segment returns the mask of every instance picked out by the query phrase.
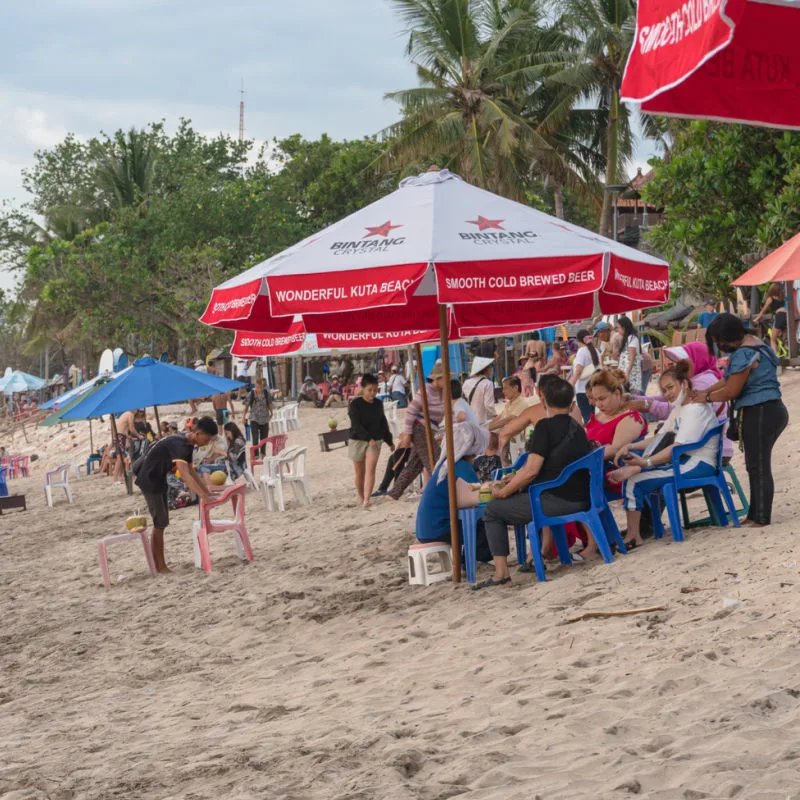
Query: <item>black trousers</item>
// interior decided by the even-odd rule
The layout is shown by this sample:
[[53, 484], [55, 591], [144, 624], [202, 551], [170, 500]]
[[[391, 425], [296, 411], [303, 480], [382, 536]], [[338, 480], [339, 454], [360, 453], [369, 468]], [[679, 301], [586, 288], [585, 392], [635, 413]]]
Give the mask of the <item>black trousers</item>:
[[[269, 423], [261, 424], [255, 422], [251, 420], [250, 422], [252, 443], [255, 446], [261, 441], [269, 436]], [[263, 457], [265, 454], [266, 446], [262, 446], [258, 454]]]
[[402, 449], [396, 449], [390, 456], [385, 470], [384, 475], [378, 490], [383, 492], [387, 492], [392, 483], [401, 473], [411, 453], [411, 448], [406, 448]]
[[750, 486], [750, 508], [748, 518], [760, 524], [770, 524], [774, 493], [774, 483], [771, 466], [771, 458], [772, 450], [778, 438], [788, 424], [788, 411], [781, 400], [773, 400], [742, 408], [740, 431]]

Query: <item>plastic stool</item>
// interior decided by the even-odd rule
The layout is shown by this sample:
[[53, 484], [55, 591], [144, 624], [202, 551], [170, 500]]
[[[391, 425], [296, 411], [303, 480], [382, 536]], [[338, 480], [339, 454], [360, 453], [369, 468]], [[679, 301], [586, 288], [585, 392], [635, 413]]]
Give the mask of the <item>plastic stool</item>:
[[107, 549], [110, 545], [124, 542], [135, 541], [140, 541], [143, 547], [148, 566], [151, 576], [155, 577], [157, 573], [152, 554], [151, 545], [146, 529], [139, 531], [133, 531], [123, 534], [113, 535], [97, 540], [98, 551], [101, 570], [104, 582], [106, 588], [110, 588], [111, 584], [108, 567], [107, 554]]
[[[420, 543], [409, 546], [408, 560], [409, 584], [427, 586], [431, 584], [450, 579], [452, 575], [452, 560], [451, 545], [440, 542]], [[428, 572], [427, 556], [438, 555], [441, 566], [441, 572], [433, 573]]]

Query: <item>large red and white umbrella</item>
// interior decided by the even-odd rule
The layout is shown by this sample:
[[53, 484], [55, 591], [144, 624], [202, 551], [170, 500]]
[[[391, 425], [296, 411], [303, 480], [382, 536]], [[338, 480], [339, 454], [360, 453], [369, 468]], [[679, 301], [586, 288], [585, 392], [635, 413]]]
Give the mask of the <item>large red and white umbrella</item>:
[[800, 128], [800, 57], [797, 44], [800, 39], [800, 2], [793, 0], [763, 2], [758, 0], [640, 0], [637, 9], [637, 26], [635, 42], [628, 60], [621, 91], [622, 99], [640, 103], [644, 111], [655, 114], [748, 123], [783, 128]]
[[289, 333], [295, 316], [301, 314], [307, 333], [362, 333], [437, 330], [440, 326], [440, 305], [450, 306], [451, 335], [480, 335], [479, 330], [501, 326], [521, 330], [592, 315], [598, 305], [601, 313], [610, 314], [663, 304], [669, 296], [668, 267], [664, 261], [523, 205], [479, 189], [445, 170], [404, 180], [396, 191], [214, 289], [202, 321], [210, 325], [253, 332]]
[[[659, 305], [669, 297], [668, 265], [661, 260], [472, 185], [444, 169], [404, 180], [396, 191], [214, 289], [201, 321], [213, 326], [251, 332], [289, 334], [299, 315], [307, 333], [348, 334], [440, 332], [444, 377], [445, 437], [448, 457], [451, 530], [454, 553], [459, 540], [456, 504], [448, 339], [502, 330], [507, 334], [592, 315], [598, 308], [605, 315]], [[453, 580], [460, 581], [459, 559], [454, 557]]]

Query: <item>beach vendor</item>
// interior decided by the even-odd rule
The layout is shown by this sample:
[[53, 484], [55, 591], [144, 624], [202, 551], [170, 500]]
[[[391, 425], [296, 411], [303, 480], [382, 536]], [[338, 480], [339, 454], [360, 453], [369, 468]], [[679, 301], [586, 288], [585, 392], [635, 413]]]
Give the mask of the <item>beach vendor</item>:
[[355, 483], [360, 505], [365, 508], [369, 508], [375, 482], [375, 475], [382, 441], [386, 443], [393, 452], [394, 442], [381, 401], [377, 399], [378, 381], [373, 374], [365, 374], [361, 379], [361, 395], [352, 400], [348, 408], [348, 413], [350, 420], [350, 434], [348, 453], [354, 467]]
[[463, 384], [463, 393], [474, 412], [480, 424], [484, 424], [493, 419], [497, 416], [494, 395], [494, 383], [492, 379], [492, 375], [494, 368], [494, 359], [482, 356], [475, 356], [472, 362], [469, 379]]
[[[485, 508], [484, 517], [487, 537], [495, 565], [496, 574], [472, 588], [478, 590], [496, 586], [510, 586], [511, 580], [508, 568], [509, 543], [508, 538], [508, 525], [529, 524], [533, 517], [527, 489], [534, 482], [545, 482], [557, 478], [565, 467], [589, 453], [589, 443], [582, 426], [570, 415], [574, 402], [574, 387], [563, 379], [554, 376], [543, 385], [542, 394], [546, 416], [538, 422], [528, 446], [528, 457], [517, 473], [506, 477], [501, 485], [494, 485], [493, 494], [494, 500]], [[563, 485], [542, 494], [541, 507], [545, 515], [552, 516], [586, 510], [589, 506], [589, 471], [583, 470], [572, 475]], [[542, 532], [541, 548], [543, 553], [550, 553], [553, 546], [552, 532], [546, 527]]]
[[[451, 542], [448, 479], [448, 464], [446, 456], [443, 452], [422, 494], [416, 517], [416, 536], [419, 542]], [[459, 509], [478, 506], [479, 494], [469, 485], [478, 483], [478, 477], [472, 466], [474, 459], [484, 454], [489, 442], [489, 434], [485, 429], [471, 422], [462, 422], [453, 425], [457, 501]], [[478, 523], [476, 552], [478, 561], [487, 562], [491, 560], [491, 552], [488, 547], [482, 519]]]
[[153, 524], [151, 538], [152, 551], [157, 571], [163, 573], [170, 572], [165, 562], [164, 549], [164, 532], [169, 523], [169, 512], [167, 500], [167, 474], [177, 467], [184, 482], [203, 502], [211, 499], [209, 489], [200, 478], [192, 465], [194, 446], [204, 447], [219, 433], [216, 422], [211, 417], [203, 417], [196, 421], [195, 429], [184, 434], [170, 435], [159, 440], [152, 446], [145, 456], [136, 463], [134, 474], [136, 484], [143, 493]]

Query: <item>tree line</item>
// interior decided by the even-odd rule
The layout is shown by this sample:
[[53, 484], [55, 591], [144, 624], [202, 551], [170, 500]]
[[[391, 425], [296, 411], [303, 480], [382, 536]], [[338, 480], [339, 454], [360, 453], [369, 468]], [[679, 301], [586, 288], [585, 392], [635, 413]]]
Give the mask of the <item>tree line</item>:
[[46, 349], [55, 366], [84, 354], [91, 361], [104, 346], [121, 345], [133, 353], [166, 351], [181, 363], [229, 342], [230, 334], [206, 328], [197, 322], [213, 286], [393, 190], [401, 178], [435, 164], [455, 171], [471, 183], [611, 235], [611, 199], [603, 186], [625, 184], [638, 130], [659, 146], [664, 157], [654, 159], [655, 177], [645, 191], [645, 200], [666, 210], [666, 221], [650, 234], [651, 245], [674, 263], [673, 279], [691, 289], [729, 293], [729, 280], [743, 270], [743, 256], [777, 244], [800, 226], [800, 136], [768, 130], [654, 119], [619, 101], [622, 76], [635, 31], [635, 4], [630, 0], [391, 0], [407, 37], [406, 53], [417, 69], [418, 85], [386, 95], [400, 107], [400, 121], [384, 130], [354, 141], [306, 140], [300, 134], [261, 146], [227, 136], [203, 137], [184, 119], [171, 134], [162, 121], [84, 141], [71, 134], [55, 147], [39, 151], [22, 179], [31, 199], [25, 206], [0, 208], [0, 259], [20, 277], [17, 297], [0, 296], [0, 363], [32, 366]]

